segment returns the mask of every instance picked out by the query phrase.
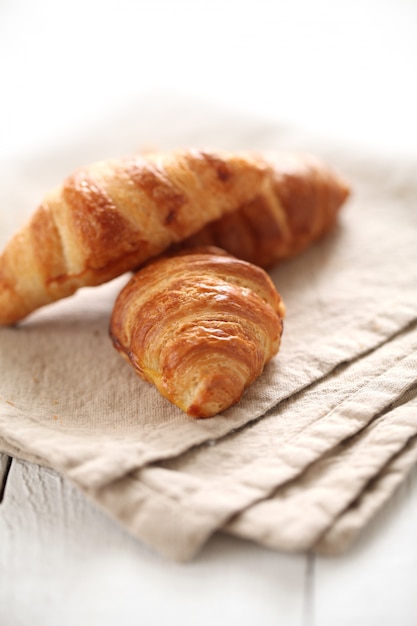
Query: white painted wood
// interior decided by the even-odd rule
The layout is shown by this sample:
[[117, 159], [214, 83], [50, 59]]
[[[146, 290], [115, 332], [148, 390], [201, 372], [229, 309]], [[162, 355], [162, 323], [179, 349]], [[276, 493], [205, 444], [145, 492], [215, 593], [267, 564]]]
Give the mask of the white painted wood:
[[113, 625], [119, 621], [125, 625], [141, 624], [194, 626], [198, 614], [198, 625], [227, 624], [252, 625], [261, 620], [263, 625], [304, 626], [390, 626], [396, 623], [406, 626], [415, 626], [417, 613], [417, 469], [397, 493], [390, 504], [366, 530], [354, 548], [341, 558], [317, 558], [310, 562], [310, 580], [306, 579], [307, 559], [299, 556], [288, 556], [264, 550], [248, 543], [221, 536], [214, 539], [195, 562], [183, 566], [163, 560], [126, 533], [93, 506], [73, 487], [53, 472], [13, 460], [4, 501], [0, 506], [0, 626], [32, 626]]
[[152, 553], [92, 506], [76, 489], [52, 472], [15, 460], [10, 471], [5, 499], [0, 506], [0, 626], [76, 626], [144, 625], [197, 626], [229, 625], [250, 626], [259, 623], [263, 626], [301, 626], [303, 622], [306, 558], [281, 555], [229, 537], [216, 537], [196, 561], [185, 565], [168, 562]]
[[313, 614], [312, 623], [316, 626], [392, 626], [397, 624], [403, 626], [416, 626], [417, 622], [417, 466], [407, 480], [396, 493], [388, 505], [366, 529], [354, 547], [342, 558], [316, 558], [314, 571]]

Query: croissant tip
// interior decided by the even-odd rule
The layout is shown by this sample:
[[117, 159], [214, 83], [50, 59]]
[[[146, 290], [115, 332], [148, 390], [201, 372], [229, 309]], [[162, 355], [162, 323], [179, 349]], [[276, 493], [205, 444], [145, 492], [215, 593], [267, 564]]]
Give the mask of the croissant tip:
[[195, 387], [191, 387], [189, 391], [189, 399], [185, 411], [190, 417], [197, 418], [209, 418], [223, 412], [228, 408], [236, 404], [240, 399], [243, 392], [243, 388], [240, 381], [238, 381], [234, 370], [226, 368], [222, 368], [222, 372], [217, 371], [207, 375], [200, 375], [195, 378], [200, 381]]

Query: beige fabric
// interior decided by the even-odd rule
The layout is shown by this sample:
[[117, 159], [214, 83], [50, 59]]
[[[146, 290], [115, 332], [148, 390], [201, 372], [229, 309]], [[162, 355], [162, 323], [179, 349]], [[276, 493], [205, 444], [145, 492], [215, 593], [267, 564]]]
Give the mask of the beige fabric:
[[[343, 529], [343, 517], [370, 481], [385, 471], [417, 431], [416, 407], [413, 399], [390, 411], [386, 409], [417, 384], [417, 272], [416, 217], [417, 191], [412, 164], [398, 164], [352, 154], [308, 136], [214, 113], [183, 107], [176, 110], [178, 134], [174, 138], [154, 112], [136, 108], [135, 118], [124, 115], [105, 127], [113, 129], [114, 152], [107, 143], [109, 134], [91, 133], [91, 145], [65, 146], [60, 154], [7, 165], [8, 183], [1, 192], [1, 206], [13, 206], [14, 212], [0, 212], [0, 240], [2, 244], [52, 184], [56, 184], [75, 167], [90, 160], [129, 152], [152, 140], [162, 148], [178, 145], [207, 145], [225, 148], [300, 148], [322, 154], [350, 180], [355, 192], [342, 214], [338, 229], [304, 254], [273, 269], [270, 273], [286, 303], [287, 315], [281, 351], [236, 407], [213, 419], [194, 421], [164, 400], [154, 388], [140, 380], [113, 349], [108, 338], [109, 317], [114, 300], [127, 276], [97, 288], [90, 288], [34, 314], [17, 328], [0, 328], [0, 450], [57, 469], [130, 530], [160, 552], [177, 559], [191, 558], [212, 533], [228, 523], [227, 530], [281, 549], [303, 549], [313, 546], [325, 532], [329, 551], [360, 529], [380, 504], [364, 505], [362, 518], [349, 522], [349, 531]], [[395, 481], [382, 480], [380, 505], [394, 487]], [[289, 536], [280, 521], [284, 504], [294, 532]], [[313, 511], [327, 510], [327, 515], [304, 516], [304, 492]], [[362, 461], [367, 449], [373, 460], [364, 474]], [[340, 444], [360, 432], [345, 448]]]
[[[332, 526], [341, 514], [347, 512], [349, 508], [362, 494], [371, 480], [384, 471], [387, 464], [411, 442], [415, 443], [417, 432], [417, 400], [415, 399], [397, 408], [378, 418], [351, 441], [341, 444], [308, 468], [298, 480], [285, 485], [275, 493], [273, 497], [258, 504], [239, 516], [228, 525], [228, 530], [242, 537], [256, 538], [260, 543], [284, 550], [300, 550], [313, 548], [320, 539]], [[332, 537], [328, 531], [326, 542], [328, 553], [342, 549], [335, 537], [337, 528], [333, 528]], [[351, 519], [353, 508], [349, 514]], [[338, 534], [342, 530], [339, 525]], [[362, 511], [362, 526], [364, 512]]]
[[334, 522], [314, 546], [314, 550], [320, 554], [331, 556], [335, 556], [348, 549], [365, 527], [367, 523], [371, 521], [414, 468], [414, 473], [417, 461], [417, 440], [415, 436], [386, 466], [381, 472], [370, 481], [364, 490], [358, 497]]

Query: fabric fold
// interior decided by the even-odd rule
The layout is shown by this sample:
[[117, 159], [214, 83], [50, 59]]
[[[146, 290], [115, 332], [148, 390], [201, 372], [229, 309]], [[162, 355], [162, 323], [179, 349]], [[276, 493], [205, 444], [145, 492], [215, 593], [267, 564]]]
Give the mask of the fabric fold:
[[413, 437], [401, 451], [372, 479], [358, 497], [334, 522], [313, 547], [314, 551], [325, 556], [336, 556], [348, 550], [360, 537], [369, 523], [377, 516], [413, 470], [415, 471], [417, 460], [417, 437]]
[[299, 480], [282, 488], [271, 498], [259, 503], [239, 516], [226, 527], [229, 533], [253, 540], [263, 545], [286, 551], [307, 551], [320, 544], [322, 536], [329, 532], [325, 543], [327, 551], [340, 552], [348, 546], [345, 536], [341, 531], [329, 531], [337, 519], [340, 526], [343, 516], [365, 491], [371, 481], [381, 474], [398, 453], [406, 449], [414, 449], [417, 433], [417, 400], [415, 399], [377, 419], [355, 438], [312, 465]]
[[[391, 409], [400, 398], [417, 385], [417, 328], [413, 328], [363, 360], [347, 366], [314, 389], [307, 390], [283, 404], [278, 411], [252, 426], [210, 446], [192, 451], [171, 461], [147, 467], [115, 482], [87, 492], [137, 536], [171, 558], [186, 560], [194, 555], [213, 533], [235, 516], [262, 500], [266, 501], [237, 517], [244, 520], [268, 502], [268, 498], [280, 487], [286, 495], [285, 484], [303, 484], [303, 474], [330, 454], [335, 465], [342, 468], [339, 479], [346, 477], [351, 499], [357, 498], [355, 468], [350, 467], [350, 457], [342, 466], [344, 443], [359, 433], [371, 431], [378, 425], [376, 445], [381, 443], [382, 454], [375, 457], [376, 465], [369, 464], [369, 479], [415, 434], [416, 407], [411, 400], [407, 405], [406, 424], [402, 424], [403, 408]], [[292, 544], [287, 542], [288, 549], [303, 549], [307, 547], [294, 539]], [[366, 435], [365, 450], [372, 456], [373, 440]], [[266, 516], [273, 528], [280, 517], [279, 513]], [[263, 526], [258, 518], [253, 525], [253, 537]], [[301, 514], [299, 523], [311, 533], [312, 529]], [[231, 526], [236, 534], [243, 523]], [[304, 510], [300, 496], [297, 512]], [[290, 421], [298, 419], [295, 431]], [[411, 347], [415, 354], [404, 356]], [[359, 481], [362, 470], [358, 464]], [[287, 506], [289, 497], [282, 498]], [[389, 418], [381, 418], [386, 412]], [[139, 511], [135, 505], [139, 500]]]

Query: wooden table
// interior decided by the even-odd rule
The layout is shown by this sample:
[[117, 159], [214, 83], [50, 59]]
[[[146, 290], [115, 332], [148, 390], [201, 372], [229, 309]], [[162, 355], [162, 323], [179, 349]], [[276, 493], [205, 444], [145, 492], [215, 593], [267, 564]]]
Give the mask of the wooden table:
[[196, 560], [188, 564], [178, 564], [166, 561], [143, 546], [88, 502], [72, 485], [50, 470], [3, 457], [1, 463], [3, 480], [8, 473], [0, 509], [0, 625], [5, 626], [62, 626], [159, 625], [198, 626], [227, 625], [252, 626], [258, 623], [264, 626], [393, 626], [414, 626], [417, 622], [417, 468], [387, 507], [370, 526], [350, 552], [336, 559], [322, 558], [312, 555], [289, 555], [266, 550], [253, 544], [222, 535], [214, 537]]

